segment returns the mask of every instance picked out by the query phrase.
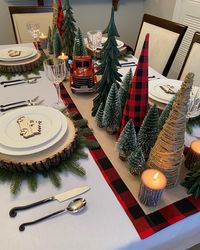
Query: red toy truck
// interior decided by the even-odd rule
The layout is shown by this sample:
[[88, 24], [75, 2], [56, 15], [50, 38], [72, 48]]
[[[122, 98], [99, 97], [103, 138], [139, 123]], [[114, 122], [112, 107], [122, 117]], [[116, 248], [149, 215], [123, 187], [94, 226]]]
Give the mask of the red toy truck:
[[94, 86], [96, 82], [96, 77], [94, 71], [94, 65], [93, 65], [91, 56], [87, 55], [88, 56], [75, 56], [74, 55], [72, 64], [70, 64], [70, 81], [71, 89], [73, 93], [87, 93], [94, 92]]

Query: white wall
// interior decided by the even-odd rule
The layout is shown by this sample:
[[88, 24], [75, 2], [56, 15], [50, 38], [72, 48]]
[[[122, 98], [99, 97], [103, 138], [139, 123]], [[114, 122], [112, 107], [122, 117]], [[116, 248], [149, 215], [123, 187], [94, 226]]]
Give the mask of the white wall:
[[[70, 1], [74, 11], [74, 15], [78, 25], [81, 29], [84, 34], [89, 30], [94, 29], [104, 29], [107, 25], [109, 21], [110, 17], [111, 5], [112, 0], [72, 0]], [[115, 16], [116, 24], [120, 35], [120, 39], [124, 41], [131, 46], [134, 46], [137, 36], [140, 25], [142, 19], [144, 7], [144, 0], [120, 0], [118, 10]], [[36, 0], [31, 0], [27, 1], [23, 0], [19, 1], [7, 0], [0, 0], [0, 44], [8, 44], [15, 43], [14, 36], [12, 29], [10, 17], [8, 10], [8, 5], [19, 5], [19, 3], [28, 5], [35, 4]], [[47, 0], [46, 4], [52, 5], [52, 1]]]
[[174, 10], [176, 0], [144, 0], [144, 13], [146, 13], [158, 16], [162, 18], [163, 18], [167, 19], [172, 20], [172, 18]]

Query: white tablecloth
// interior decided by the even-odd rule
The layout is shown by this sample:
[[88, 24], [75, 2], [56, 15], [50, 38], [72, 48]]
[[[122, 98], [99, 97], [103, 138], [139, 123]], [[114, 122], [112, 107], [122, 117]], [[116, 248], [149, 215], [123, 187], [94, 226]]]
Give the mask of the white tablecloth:
[[[79, 163], [86, 169], [87, 173], [85, 177], [79, 177], [70, 173], [62, 175], [62, 187], [58, 190], [51, 184], [49, 180], [42, 177], [39, 179], [38, 188], [35, 193], [29, 191], [26, 185], [22, 185], [20, 193], [15, 197], [11, 194], [7, 183], [0, 184], [0, 195], [1, 199], [0, 208], [0, 224], [1, 228], [0, 237], [0, 249], [5, 250], [12, 250], [16, 249], [23, 250], [41, 250], [45, 249], [52, 250], [63, 250], [67, 249], [74, 250], [130, 250], [135, 249], [140, 250], [153, 250], [160, 249], [164, 250], [171, 249], [184, 249], [194, 244], [199, 242], [200, 232], [200, 213], [193, 215], [163, 230], [144, 240], [141, 240], [132, 224], [110, 188], [107, 184], [90, 154], [87, 150], [90, 159], [82, 160]], [[33, 220], [60, 209], [66, 207], [69, 201], [61, 203], [56, 201], [25, 211], [19, 212], [16, 218], [10, 218], [8, 212], [12, 207], [31, 203], [36, 201], [84, 184], [90, 185], [91, 190], [82, 196], [87, 200], [87, 209], [79, 214], [73, 215], [66, 213], [38, 224], [27, 227], [24, 232], [20, 232], [18, 228], [21, 223]], [[0, 104], [32, 98], [39, 95], [41, 99], [45, 99], [44, 105], [51, 105], [56, 99], [56, 91], [51, 83], [48, 81], [43, 72], [40, 73], [42, 77], [36, 84], [32, 85], [25, 84], [6, 88], [0, 86]], [[1, 76], [0, 80], [5, 79]]]

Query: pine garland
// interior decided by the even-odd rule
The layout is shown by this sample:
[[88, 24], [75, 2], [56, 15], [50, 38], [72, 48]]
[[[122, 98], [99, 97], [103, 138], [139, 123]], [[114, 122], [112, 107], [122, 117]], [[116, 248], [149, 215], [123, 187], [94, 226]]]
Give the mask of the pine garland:
[[[60, 174], [64, 172], [71, 172], [79, 176], [83, 176], [87, 174], [84, 168], [79, 165], [78, 160], [85, 159], [89, 156], [84, 152], [84, 148], [86, 145], [89, 149], [100, 147], [97, 141], [87, 139], [86, 136], [92, 133], [91, 129], [83, 126], [87, 126], [87, 120], [83, 119], [75, 121], [72, 119], [76, 125], [78, 130], [78, 140], [79, 142], [77, 147], [74, 151], [72, 156], [61, 163], [58, 167], [52, 168], [38, 172], [12, 172], [7, 170], [3, 168], [0, 163], [0, 182], [10, 182], [10, 189], [12, 194], [16, 195], [20, 190], [22, 182], [26, 182], [29, 189], [33, 192], [37, 190], [38, 186], [38, 179], [41, 175], [45, 178], [49, 178], [53, 185], [58, 188], [61, 186], [61, 179]], [[78, 112], [74, 112], [70, 115], [73, 117], [79, 116]]]
[[192, 134], [193, 130], [193, 127], [197, 126], [200, 127], [200, 114], [199, 116], [191, 118], [190, 117], [186, 124], [186, 131], [190, 134]]
[[181, 184], [183, 186], [188, 189], [187, 193], [189, 194], [193, 194], [196, 199], [200, 197], [200, 161], [198, 161], [195, 165], [191, 172], [189, 172], [184, 180]]

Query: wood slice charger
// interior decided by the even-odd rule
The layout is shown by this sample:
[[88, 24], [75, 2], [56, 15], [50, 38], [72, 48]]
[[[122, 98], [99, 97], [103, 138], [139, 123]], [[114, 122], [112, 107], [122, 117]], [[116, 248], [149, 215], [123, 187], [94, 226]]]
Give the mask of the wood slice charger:
[[41, 58], [41, 54], [39, 53], [36, 54], [36, 55], [30, 58], [25, 59], [21, 60], [13, 61], [0, 61], [0, 70], [1, 72], [16, 73], [20, 73], [32, 70], [38, 67], [40, 56]]
[[72, 121], [68, 118], [66, 118], [67, 120], [68, 125], [67, 130], [63, 137], [55, 144], [47, 149], [37, 153], [26, 155], [12, 156], [14, 155], [8, 155], [0, 153], [0, 162], [2, 163], [2, 167], [10, 171], [19, 172], [27, 172], [42, 171], [47, 170], [51, 167], [55, 167], [59, 165], [61, 162], [65, 160], [71, 156], [74, 150], [78, 145], [78, 137], [77, 130], [74, 125]]

